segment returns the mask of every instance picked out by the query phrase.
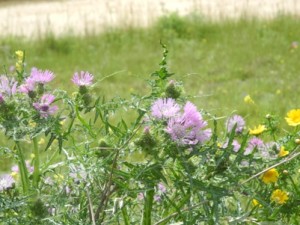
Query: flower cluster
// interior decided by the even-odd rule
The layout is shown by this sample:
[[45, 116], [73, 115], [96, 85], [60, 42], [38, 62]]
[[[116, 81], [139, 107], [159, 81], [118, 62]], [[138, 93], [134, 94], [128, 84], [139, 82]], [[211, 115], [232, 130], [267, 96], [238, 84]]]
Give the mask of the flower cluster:
[[176, 142], [179, 145], [191, 145], [202, 144], [206, 141], [210, 139], [212, 133], [210, 129], [202, 129], [207, 126], [207, 122], [203, 120], [201, 113], [197, 109], [195, 105], [190, 102], [186, 103], [183, 108], [183, 112], [179, 111], [182, 110], [178, 104], [173, 99], [167, 98], [169, 99], [159, 99], [154, 102], [151, 108], [151, 112], [153, 117], [157, 119], [167, 119], [167, 126], [165, 130], [170, 136], [172, 140]]

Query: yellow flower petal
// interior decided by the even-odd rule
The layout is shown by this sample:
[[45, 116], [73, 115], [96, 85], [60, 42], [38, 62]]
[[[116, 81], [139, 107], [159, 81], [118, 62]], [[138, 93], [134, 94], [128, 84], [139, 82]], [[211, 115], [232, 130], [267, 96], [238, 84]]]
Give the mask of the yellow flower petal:
[[263, 125], [257, 125], [259, 126], [252, 128], [254, 129], [249, 129], [249, 134], [253, 135], [257, 135], [260, 134], [266, 130], [266, 127]]
[[254, 102], [252, 98], [251, 99], [250, 95], [248, 95], [244, 97], [244, 102], [250, 104], [254, 104]]
[[23, 61], [24, 53], [23, 51], [19, 50], [15, 52], [16, 55], [18, 60], [22, 62]]
[[290, 110], [287, 114], [287, 117], [285, 119], [289, 126], [298, 126], [300, 123], [300, 109], [292, 109], [294, 110]]
[[283, 157], [289, 154], [289, 151], [286, 151], [284, 147], [285, 146], [281, 146], [280, 150], [278, 154], [279, 157]]
[[43, 138], [41, 138], [38, 143], [40, 145], [44, 144], [45, 143], [45, 139]]
[[262, 206], [259, 202], [258, 200], [254, 199], [252, 201], [253, 206], [255, 206], [262, 207]]
[[277, 182], [279, 175], [278, 171], [274, 168], [273, 168], [269, 170], [264, 173], [261, 178], [262, 178], [262, 181], [267, 184], [269, 183], [273, 183]]
[[289, 199], [288, 194], [288, 193], [279, 189], [277, 189], [273, 191], [270, 199], [272, 200], [270, 201], [273, 201], [278, 204], [285, 204], [288, 199]]

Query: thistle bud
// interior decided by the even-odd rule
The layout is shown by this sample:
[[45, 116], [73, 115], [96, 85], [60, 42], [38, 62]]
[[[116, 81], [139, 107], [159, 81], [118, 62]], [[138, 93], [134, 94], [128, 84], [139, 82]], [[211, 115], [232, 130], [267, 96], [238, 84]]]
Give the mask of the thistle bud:
[[112, 151], [107, 148], [111, 147], [107, 141], [106, 139], [101, 139], [98, 143], [99, 148], [97, 149], [96, 154], [99, 157], [106, 157], [110, 155], [110, 151]]
[[167, 85], [165, 92], [167, 98], [171, 98], [176, 99], [181, 95], [181, 90], [178, 86], [177, 87], [175, 82], [176, 81], [172, 80], [168, 83], [168, 87]]
[[149, 127], [145, 127], [144, 131], [142, 135], [135, 143], [136, 145], [141, 147], [142, 149], [146, 151], [147, 154], [154, 154], [154, 148], [156, 145], [156, 139], [152, 136], [150, 132], [150, 128]]
[[90, 94], [89, 96], [88, 92], [86, 95], [85, 93], [82, 97], [83, 103], [85, 107], [89, 106], [92, 101], [92, 98]]

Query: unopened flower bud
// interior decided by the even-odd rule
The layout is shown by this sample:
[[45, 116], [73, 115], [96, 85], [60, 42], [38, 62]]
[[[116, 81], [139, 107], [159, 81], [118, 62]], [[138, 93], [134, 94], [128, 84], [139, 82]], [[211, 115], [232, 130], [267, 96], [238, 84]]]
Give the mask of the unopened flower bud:
[[149, 154], [155, 154], [154, 152], [154, 148], [156, 145], [156, 140], [152, 135], [150, 132], [150, 128], [148, 127], [146, 127], [142, 135], [135, 143], [138, 147], [139, 146]]
[[266, 117], [266, 119], [271, 119], [273, 117], [269, 114], [267, 114]]
[[290, 174], [289, 173], [288, 170], [283, 170], [283, 174], [286, 175]]
[[168, 87], [167, 85], [165, 92], [167, 98], [171, 98], [176, 99], [180, 96], [181, 92], [180, 88], [178, 86], [177, 87], [175, 82], [176, 81], [172, 80], [168, 83]]
[[296, 138], [298, 139], [295, 139], [295, 143], [298, 144], [300, 144], [300, 139]]

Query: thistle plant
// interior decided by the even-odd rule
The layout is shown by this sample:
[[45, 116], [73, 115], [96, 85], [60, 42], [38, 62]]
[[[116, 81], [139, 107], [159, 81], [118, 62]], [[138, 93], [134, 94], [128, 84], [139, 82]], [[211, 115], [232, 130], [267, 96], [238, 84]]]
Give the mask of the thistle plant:
[[[1, 147], [1, 156], [9, 158], [12, 164], [11, 171], [4, 172], [0, 177], [0, 217], [4, 224], [138, 224], [146, 225], [173, 224], [241, 224], [280, 221], [285, 224], [295, 224], [298, 220], [300, 194], [297, 177], [300, 154], [298, 150], [300, 142], [299, 133], [300, 117], [299, 108], [287, 112], [286, 120], [291, 129], [282, 133], [275, 116], [269, 115], [258, 125], [247, 125], [247, 121], [239, 114], [230, 115], [224, 120], [197, 107], [194, 98], [184, 95], [185, 92], [181, 81], [169, 80], [172, 76], [167, 65], [168, 49], [162, 44], [164, 50], [160, 68], [152, 74], [148, 82], [152, 91], [143, 97], [135, 93], [130, 100], [117, 97], [108, 100], [100, 94], [96, 95], [92, 90], [96, 83], [97, 73], [92, 74], [86, 71], [75, 72], [70, 81], [78, 91], [71, 95], [66, 91], [52, 88], [51, 81], [60, 76], [51, 71], [33, 68], [27, 73], [24, 51], [16, 51], [17, 67], [16, 73], [0, 75], [0, 122], [3, 133], [8, 139], [7, 146]], [[135, 119], [119, 118], [114, 117], [124, 110], [129, 114], [136, 115]]]

